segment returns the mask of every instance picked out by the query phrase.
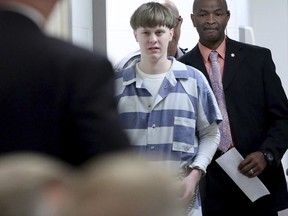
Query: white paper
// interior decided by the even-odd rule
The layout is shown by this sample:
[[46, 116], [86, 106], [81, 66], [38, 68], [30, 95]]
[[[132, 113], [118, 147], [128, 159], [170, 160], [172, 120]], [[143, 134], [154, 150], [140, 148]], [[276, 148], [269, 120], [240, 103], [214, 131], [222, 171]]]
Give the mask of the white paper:
[[247, 196], [252, 202], [253, 202], [259, 198], [268, 194], [270, 194], [268, 190], [258, 177], [249, 178], [241, 173], [238, 169], [238, 167], [243, 158], [240, 153], [235, 149], [237, 148], [232, 148], [224, 154], [218, 158], [217, 157], [216, 161], [222, 168], [231, 178]]

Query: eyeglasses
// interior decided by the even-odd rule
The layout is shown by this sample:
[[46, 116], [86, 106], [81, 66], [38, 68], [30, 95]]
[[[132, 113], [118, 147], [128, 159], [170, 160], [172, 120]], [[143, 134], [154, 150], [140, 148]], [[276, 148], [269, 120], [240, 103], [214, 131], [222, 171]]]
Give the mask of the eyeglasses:
[[184, 19], [180, 16], [176, 17], [176, 22], [175, 27], [179, 25], [178, 24]]
[[180, 16], [175, 19], [179, 22], [182, 20], [182, 17]]

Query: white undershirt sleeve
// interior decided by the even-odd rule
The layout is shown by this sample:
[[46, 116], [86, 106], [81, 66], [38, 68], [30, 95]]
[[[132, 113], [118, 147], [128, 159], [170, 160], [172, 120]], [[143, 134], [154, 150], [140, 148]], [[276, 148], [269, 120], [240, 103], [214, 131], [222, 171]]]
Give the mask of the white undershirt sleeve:
[[195, 158], [195, 159], [191, 165], [189, 166], [190, 168], [197, 167], [197, 168], [202, 170], [205, 175], [208, 164], [209, 165], [218, 147], [220, 140], [220, 134], [218, 126], [216, 122], [214, 122], [211, 124], [206, 128], [200, 131], [199, 132], [199, 149], [198, 153]]

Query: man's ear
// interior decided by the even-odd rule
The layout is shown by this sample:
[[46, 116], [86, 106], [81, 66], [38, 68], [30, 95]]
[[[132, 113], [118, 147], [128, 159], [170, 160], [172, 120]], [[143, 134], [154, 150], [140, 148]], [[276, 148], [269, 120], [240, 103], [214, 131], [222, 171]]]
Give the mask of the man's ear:
[[135, 29], [133, 32], [136, 42], [138, 42], [137, 35], [137, 33]]
[[170, 30], [170, 37], [169, 41], [172, 41], [174, 33], [174, 28], [173, 28], [171, 29]]
[[228, 9], [227, 14], [227, 24], [225, 25], [227, 25], [230, 18], [231, 13], [230, 12]]
[[190, 14], [190, 17], [194, 27], [196, 27], [194, 23], [194, 14]]

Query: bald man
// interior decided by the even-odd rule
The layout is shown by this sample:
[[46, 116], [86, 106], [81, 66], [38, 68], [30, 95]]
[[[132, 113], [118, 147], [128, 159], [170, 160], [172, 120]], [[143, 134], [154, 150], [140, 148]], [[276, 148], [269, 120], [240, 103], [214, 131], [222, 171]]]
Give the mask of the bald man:
[[185, 52], [186, 51], [178, 47], [178, 43], [180, 38], [181, 32], [181, 27], [183, 20], [183, 19], [179, 14], [179, 12], [177, 7], [174, 2], [173, 2], [169, 0], [163, 0], [158, 2], [160, 3], [171, 10], [177, 20], [176, 25], [174, 28], [173, 38], [172, 39], [169, 43], [168, 50], [168, 54], [169, 56], [173, 56], [176, 58], [182, 56]]
[[[184, 55], [187, 49], [180, 48], [178, 43], [180, 38], [181, 32], [181, 27], [183, 22], [183, 18], [179, 15], [179, 12], [177, 7], [173, 1], [169, 0], [159, 0], [158, 2], [162, 4], [171, 10], [177, 21], [175, 26], [172, 40], [169, 42], [168, 51], [168, 56], [172, 56], [176, 58], [177, 59]], [[135, 52], [130, 53], [117, 63], [113, 66], [115, 71], [119, 71], [135, 64], [140, 60], [140, 49]]]
[[26, 151], [41, 152], [61, 159], [73, 165], [78, 165], [90, 158], [98, 155], [126, 149], [130, 147], [127, 137], [123, 133], [117, 120], [117, 111], [114, 101], [114, 73], [111, 63], [102, 55], [89, 52], [57, 39], [49, 37], [43, 32], [43, 27], [58, 0], [0, 0], [0, 27], [1, 31], [0, 38], [0, 114], [0, 155], [7, 152]]

